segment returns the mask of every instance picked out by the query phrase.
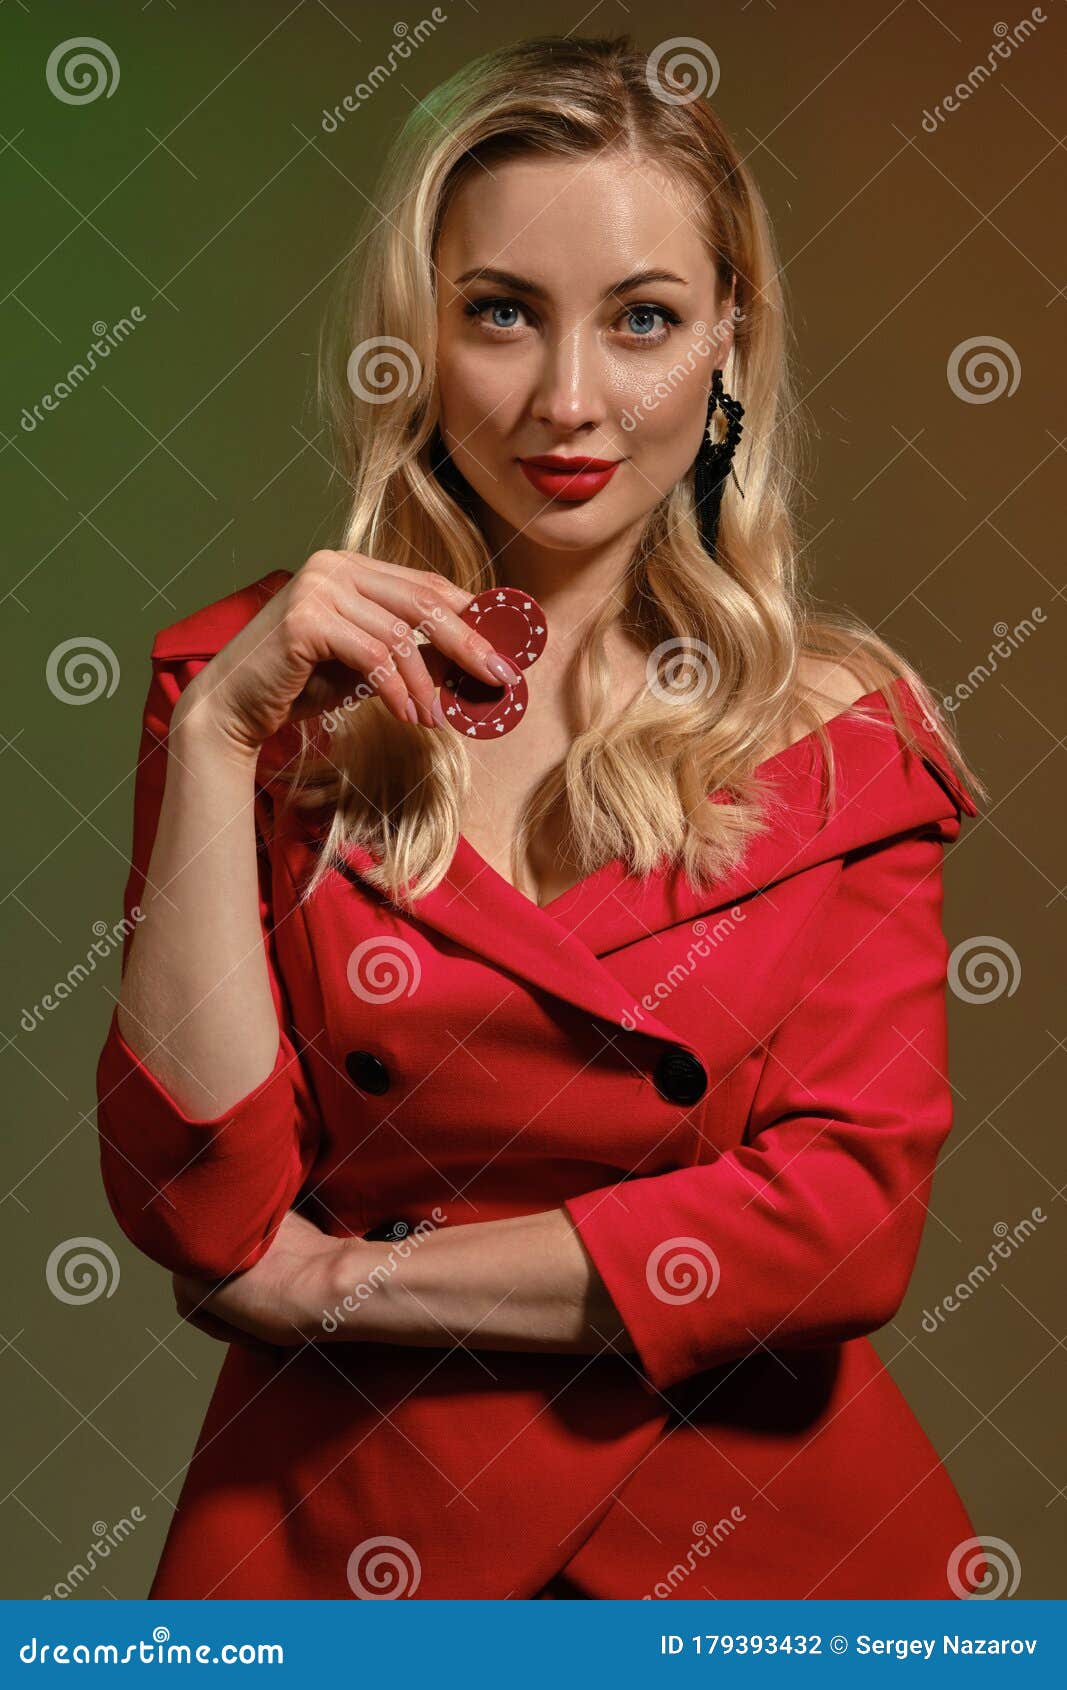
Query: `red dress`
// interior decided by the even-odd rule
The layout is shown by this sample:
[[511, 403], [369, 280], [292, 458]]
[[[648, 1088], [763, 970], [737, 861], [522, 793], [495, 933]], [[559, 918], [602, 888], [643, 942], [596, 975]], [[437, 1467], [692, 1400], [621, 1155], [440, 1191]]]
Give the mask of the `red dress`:
[[[955, 1565], [974, 1529], [946, 1470], [866, 1336], [895, 1315], [916, 1260], [936, 1158], [950, 1128], [942, 909], [942, 852], [976, 808], [945, 763], [905, 682], [896, 683], [925, 754], [904, 751], [877, 692], [831, 720], [839, 793], [832, 819], [820, 821], [820, 757], [811, 734], [760, 765], [777, 796], [774, 818], [735, 871], [698, 893], [675, 871], [634, 879], [615, 861], [538, 909], [461, 840], [446, 879], [407, 915], [363, 878], [373, 858], [359, 847], [302, 909], [295, 892], [314, 860], [314, 821], [276, 807], [275, 773], [293, 748], [290, 729], [265, 746], [260, 762], [261, 914], [281, 1030], [273, 1073], [218, 1120], [189, 1119], [111, 1025], [98, 1068], [100, 1158], [107, 1196], [124, 1234], [163, 1268], [214, 1279], [253, 1265], [293, 1203], [332, 1235], [358, 1236], [391, 1222], [461, 1224], [565, 1206], [612, 1295], [636, 1349], [577, 1356], [347, 1342], [272, 1350], [229, 1345], [150, 1593], [156, 1597], [520, 1598], [558, 1590], [602, 1598], [940, 1598], [962, 1593]], [[281, 570], [166, 629], [157, 637], [138, 768], [127, 914], [141, 895], [164, 781], [169, 713], [182, 687], [289, 577]]]

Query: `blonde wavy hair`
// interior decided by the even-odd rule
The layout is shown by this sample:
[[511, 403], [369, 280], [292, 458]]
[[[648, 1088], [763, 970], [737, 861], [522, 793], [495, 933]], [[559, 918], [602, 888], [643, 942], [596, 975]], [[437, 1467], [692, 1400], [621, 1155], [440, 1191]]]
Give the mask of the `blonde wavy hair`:
[[[765, 820], [766, 793], [756, 765], [800, 716], [824, 751], [825, 803], [834, 803], [833, 752], [815, 690], [802, 683], [797, 664], [810, 656], [845, 663], [869, 693], [880, 688], [904, 744], [915, 744], [891, 684], [906, 676], [951, 767], [984, 795], [922, 679], [883, 639], [850, 614], [819, 613], [799, 580], [792, 503], [803, 465], [800, 415], [789, 369], [787, 324], [775, 246], [765, 206], [746, 166], [706, 99], [665, 100], [650, 86], [648, 58], [625, 36], [609, 39], [538, 38], [496, 50], [470, 63], [416, 106], [387, 158], [368, 220], [339, 277], [320, 340], [319, 397], [332, 428], [338, 469], [353, 491], [342, 548], [444, 575], [472, 595], [495, 583], [493, 557], [469, 506], [469, 489], [446, 455], [437, 423], [435, 253], [439, 230], [455, 193], [471, 172], [535, 153], [579, 160], [608, 149], [650, 157], [689, 188], [722, 300], [734, 289], [735, 333], [723, 385], [745, 405], [745, 435], [734, 464], [745, 496], [726, 486], [713, 561], [700, 542], [691, 470], [651, 512], [624, 582], [625, 607], [610, 603], [583, 629], [574, 671], [589, 706], [564, 761], [543, 778], [523, 813], [514, 847], [517, 864], [543, 817], [554, 815], [582, 876], [619, 857], [634, 875], [679, 865], [694, 884], [728, 872]], [[376, 860], [367, 878], [395, 900], [411, 902], [442, 880], [456, 848], [470, 776], [463, 739], [401, 724], [373, 694], [339, 716], [327, 747], [320, 728], [305, 723], [287, 797], [329, 817], [322, 850], [303, 895], [308, 898], [352, 843], [366, 847]], [[670, 665], [681, 651], [715, 654], [717, 684], [679, 691], [651, 684], [637, 706], [613, 721], [605, 634], [620, 613], [631, 635]], [[352, 354], [389, 348], [395, 342], [403, 376], [389, 400], [349, 379]], [[732, 803], [705, 802], [721, 790]]]

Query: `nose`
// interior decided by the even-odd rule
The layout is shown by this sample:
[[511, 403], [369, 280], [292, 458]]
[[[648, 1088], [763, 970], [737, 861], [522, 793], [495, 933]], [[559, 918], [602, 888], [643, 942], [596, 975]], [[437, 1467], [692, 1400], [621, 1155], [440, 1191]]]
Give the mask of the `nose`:
[[608, 414], [602, 352], [597, 342], [595, 324], [580, 324], [552, 340], [546, 339], [544, 357], [532, 404], [533, 415], [555, 432], [569, 432], [585, 427], [602, 425]]

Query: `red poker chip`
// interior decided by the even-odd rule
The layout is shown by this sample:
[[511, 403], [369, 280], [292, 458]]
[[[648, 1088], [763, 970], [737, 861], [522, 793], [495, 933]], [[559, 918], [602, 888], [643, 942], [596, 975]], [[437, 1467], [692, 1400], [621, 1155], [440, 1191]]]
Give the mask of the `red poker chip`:
[[501, 737], [519, 725], [528, 706], [529, 692], [521, 671], [530, 667], [544, 651], [548, 637], [543, 611], [531, 595], [513, 587], [490, 588], [473, 598], [460, 614], [462, 620], [475, 629], [521, 673], [517, 684], [492, 686], [462, 669], [451, 668], [440, 685], [440, 703], [450, 726], [467, 737], [486, 739]]

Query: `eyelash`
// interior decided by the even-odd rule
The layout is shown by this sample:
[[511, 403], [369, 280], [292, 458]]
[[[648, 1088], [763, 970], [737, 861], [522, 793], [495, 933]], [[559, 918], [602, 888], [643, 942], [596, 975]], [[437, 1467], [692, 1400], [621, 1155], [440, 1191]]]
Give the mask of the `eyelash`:
[[[519, 300], [504, 295], [466, 303], [463, 314], [473, 319], [480, 318], [492, 308], [501, 305], [516, 307], [527, 314], [529, 309]], [[683, 320], [677, 313], [667, 307], [655, 305], [650, 302], [641, 302], [624, 308], [622, 315], [630, 315], [641, 312], [652, 312], [666, 319], [668, 324], [679, 326]], [[661, 345], [668, 337], [669, 331], [665, 329], [657, 335], [643, 335], [632, 332], [635, 343], [648, 345]], [[491, 338], [511, 338], [513, 330], [520, 325], [513, 325], [509, 328], [485, 324]]]

